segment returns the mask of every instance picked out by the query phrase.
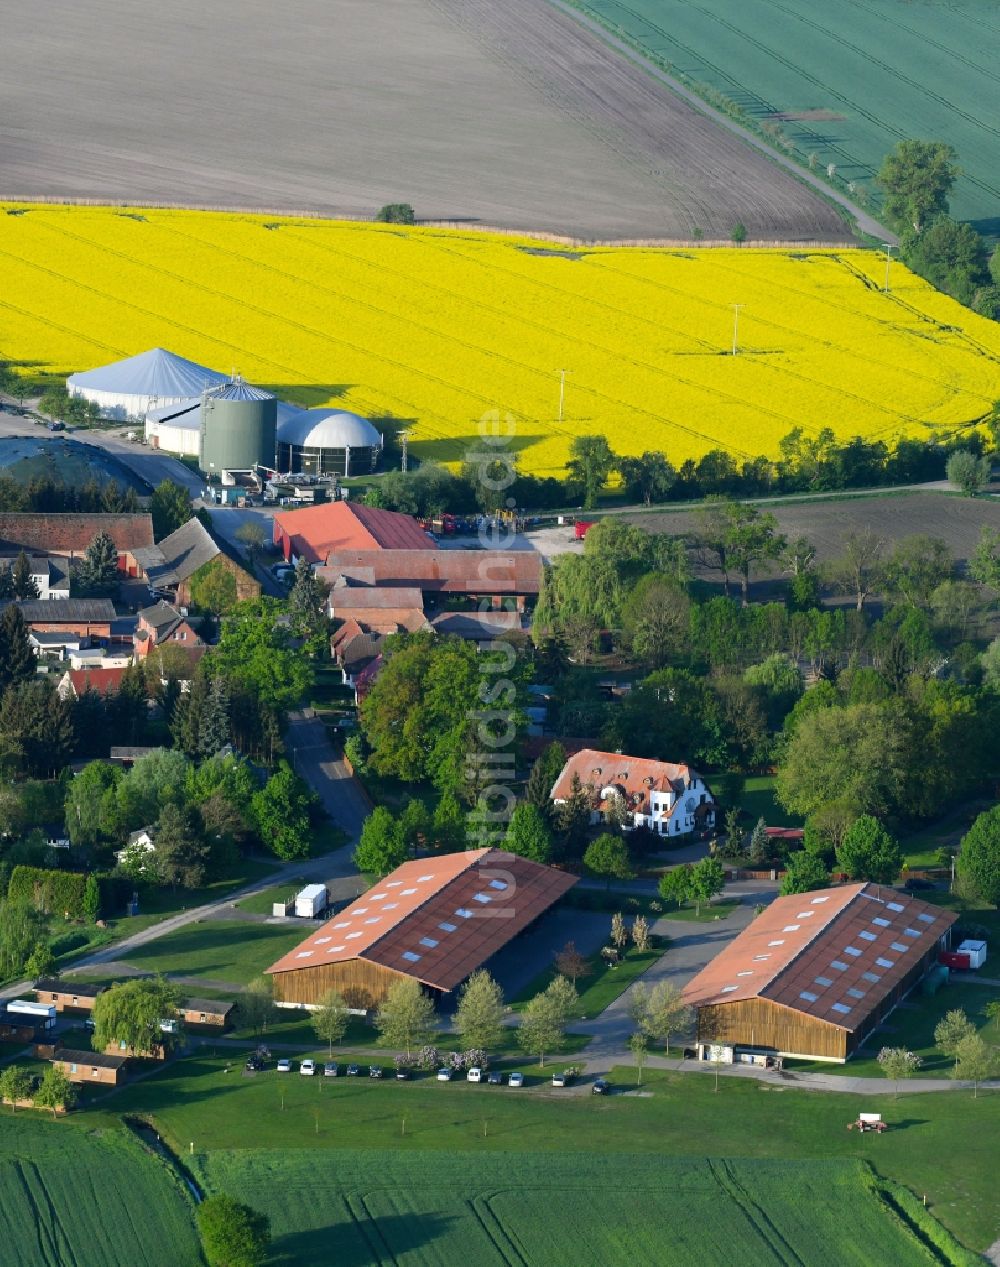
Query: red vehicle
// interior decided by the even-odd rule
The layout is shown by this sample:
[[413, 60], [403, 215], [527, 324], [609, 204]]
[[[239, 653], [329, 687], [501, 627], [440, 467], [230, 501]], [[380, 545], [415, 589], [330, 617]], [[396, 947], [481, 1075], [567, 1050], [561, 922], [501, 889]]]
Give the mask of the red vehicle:
[[592, 526], [594, 521], [582, 521], [578, 520], [574, 522], [574, 532], [576, 540], [582, 540], [586, 537], [587, 533]]

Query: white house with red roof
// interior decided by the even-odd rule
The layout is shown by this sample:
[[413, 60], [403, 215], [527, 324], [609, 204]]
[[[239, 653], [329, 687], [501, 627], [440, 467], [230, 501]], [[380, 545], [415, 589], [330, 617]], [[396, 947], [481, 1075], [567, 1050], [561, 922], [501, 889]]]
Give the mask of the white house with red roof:
[[575, 775], [591, 801], [591, 822], [599, 822], [617, 799], [625, 813], [625, 828], [646, 827], [661, 835], [678, 836], [713, 827], [715, 820], [715, 803], [711, 792], [700, 775], [687, 765], [640, 758], [586, 748], [572, 755], [565, 764], [550, 794], [554, 803], [561, 804], [569, 800]]

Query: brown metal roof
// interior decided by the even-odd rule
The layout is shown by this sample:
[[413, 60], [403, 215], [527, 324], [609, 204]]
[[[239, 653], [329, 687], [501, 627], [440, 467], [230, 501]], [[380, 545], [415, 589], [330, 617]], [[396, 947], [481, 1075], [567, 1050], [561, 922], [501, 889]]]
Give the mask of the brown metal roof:
[[685, 1001], [696, 1007], [761, 997], [850, 1031], [856, 1030], [873, 1009], [897, 986], [913, 966], [946, 932], [956, 918], [954, 913], [895, 890], [872, 884], [856, 884], [777, 899], [698, 974], [684, 990]]
[[533, 551], [494, 551], [426, 548], [422, 549], [349, 549], [333, 551], [327, 556], [326, 567], [317, 570], [328, 582], [343, 574], [370, 585], [412, 585], [429, 592], [481, 594], [538, 594], [542, 573], [542, 557]]
[[119, 1069], [127, 1063], [128, 1057], [86, 1050], [67, 1049], [59, 1047], [55, 1051], [51, 1061], [72, 1064], [85, 1065], [95, 1068]]
[[325, 963], [361, 958], [412, 976], [443, 991], [453, 989], [564, 894], [577, 878], [500, 850], [482, 849], [407, 862], [267, 969], [271, 973], [290, 971]]

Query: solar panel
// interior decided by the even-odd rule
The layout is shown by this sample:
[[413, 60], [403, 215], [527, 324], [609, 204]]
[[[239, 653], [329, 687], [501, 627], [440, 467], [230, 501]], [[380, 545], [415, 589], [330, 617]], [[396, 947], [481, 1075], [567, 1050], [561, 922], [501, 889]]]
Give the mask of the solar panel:
[[466, 908], [458, 908], [455, 913], [456, 915], [465, 919], [472, 918], [473, 912]]
[[456, 931], [458, 925], [448, 922], [443, 922], [438, 925], [440, 930], [447, 932], [451, 932]]
[[488, 903], [491, 899], [490, 895], [480, 892], [473, 895], [473, 900], [474, 900], [482, 904]]
[[904, 929], [904, 935], [915, 938], [922, 936], [919, 931], [908, 927], [909, 928]]
[[507, 882], [499, 880], [494, 880], [490, 882], [490, 888], [501, 891], [505, 890], [508, 886]]

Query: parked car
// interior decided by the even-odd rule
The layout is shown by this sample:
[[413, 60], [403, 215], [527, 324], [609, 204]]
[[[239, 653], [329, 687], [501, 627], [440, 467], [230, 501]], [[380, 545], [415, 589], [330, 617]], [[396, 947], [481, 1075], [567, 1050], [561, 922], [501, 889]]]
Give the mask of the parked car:
[[395, 1071], [395, 1078], [398, 1080], [408, 1080], [410, 1077], [410, 1072], [409, 1068], [404, 1066], [405, 1067], [398, 1067]]
[[467, 1071], [466, 1080], [471, 1083], [480, 1083], [482, 1080], [482, 1070], [478, 1067], [472, 1067]]
[[311, 1059], [305, 1059], [301, 1061], [299, 1071], [301, 1075], [314, 1076], [316, 1069], [315, 1061]]
[[453, 1075], [453, 1071], [447, 1067], [441, 1067], [437, 1073], [437, 1080], [445, 1082], [450, 1081]]
[[905, 882], [904, 887], [910, 891], [917, 891], [930, 890], [935, 887], [932, 881], [919, 877], [910, 877]]
[[510, 1087], [517, 1088], [523, 1087], [524, 1083], [524, 1077], [522, 1073], [516, 1071], [509, 1074], [508, 1084]]
[[287, 1058], [280, 1058], [277, 1062], [276, 1069], [277, 1073], [290, 1072], [292, 1067], [292, 1061]]
[[260, 1058], [252, 1054], [246, 1059], [245, 1066], [246, 1070], [250, 1072], [256, 1072], [261, 1071], [264, 1067], [264, 1063]]
[[96, 1029], [96, 1022], [90, 1017], [85, 1018], [83, 1024], [86, 1031], [93, 1033]]
[[359, 1066], [356, 1064], [348, 1064], [346, 1070], [346, 1076], [358, 1076], [360, 1072]]
[[491, 1085], [501, 1085], [503, 1081], [503, 1075], [501, 1071], [497, 1070], [493, 1070], [488, 1073], [487, 1078], [487, 1082]]
[[552, 1076], [552, 1087], [565, 1087], [572, 1081], [573, 1075], [567, 1071], [563, 1072], [555, 1072]]
[[592, 1094], [605, 1095], [609, 1093], [609, 1083], [603, 1078], [597, 1078], [592, 1086]]
[[323, 1067], [323, 1075], [326, 1077], [337, 1077], [339, 1072], [338, 1065], [332, 1062], [326, 1062]]
[[373, 1079], [381, 1079], [383, 1076], [383, 1070], [381, 1066], [371, 1065], [369, 1068], [369, 1077]]
[[65, 424], [60, 421], [53, 421], [48, 424], [48, 430], [51, 432], [59, 432], [65, 430]]

